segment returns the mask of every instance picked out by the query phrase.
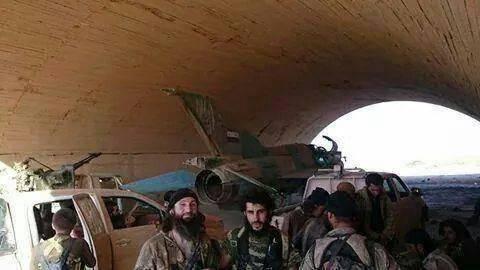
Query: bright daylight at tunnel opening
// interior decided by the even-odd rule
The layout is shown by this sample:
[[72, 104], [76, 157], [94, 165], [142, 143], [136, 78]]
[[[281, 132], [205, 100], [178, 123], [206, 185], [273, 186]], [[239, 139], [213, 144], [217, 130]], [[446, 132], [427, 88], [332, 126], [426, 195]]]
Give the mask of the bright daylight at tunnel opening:
[[468, 218], [468, 212], [474, 208], [475, 202], [480, 195], [480, 145], [478, 141], [480, 134], [480, 122], [472, 117], [451, 109], [442, 106], [420, 102], [392, 101], [367, 106], [348, 113], [335, 120], [319, 133], [313, 140], [313, 144], [329, 146], [322, 136], [326, 135], [335, 138], [336, 142], [342, 146], [342, 154], [346, 168], [361, 168], [368, 171], [391, 171], [401, 176], [410, 187], [418, 187], [422, 189], [423, 196], [432, 211], [432, 218], [440, 219], [448, 215], [453, 215], [459, 217]]
[[20, 270], [81, 269], [118, 270], [209, 269], [480, 269], [480, 143], [480, 78], [477, 71], [480, 64], [480, 3], [475, 1], [425, 0], [210, 1], [150, 0], [2, 0], [0, 7], [0, 268]]

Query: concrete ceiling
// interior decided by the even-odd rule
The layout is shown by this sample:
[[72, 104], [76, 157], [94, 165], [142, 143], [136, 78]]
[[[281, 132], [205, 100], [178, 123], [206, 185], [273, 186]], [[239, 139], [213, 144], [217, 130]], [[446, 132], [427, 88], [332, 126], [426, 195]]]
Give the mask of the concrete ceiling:
[[159, 91], [166, 86], [211, 95], [229, 126], [250, 130], [268, 145], [298, 141], [307, 143], [325, 126], [343, 114], [365, 105], [392, 100], [415, 100], [440, 104], [480, 118], [479, 78], [480, 50], [480, 1], [420, 0], [365, 0], [267, 1], [117, 0], [106, 1], [50, 0], [3, 0], [0, 9], [0, 159], [9, 162], [31, 155], [47, 158], [54, 162], [71, 161], [88, 151], [107, 151], [110, 156], [99, 161], [95, 170], [116, 170], [135, 178], [153, 175], [176, 167], [185, 157], [206, 151], [176, 100]]

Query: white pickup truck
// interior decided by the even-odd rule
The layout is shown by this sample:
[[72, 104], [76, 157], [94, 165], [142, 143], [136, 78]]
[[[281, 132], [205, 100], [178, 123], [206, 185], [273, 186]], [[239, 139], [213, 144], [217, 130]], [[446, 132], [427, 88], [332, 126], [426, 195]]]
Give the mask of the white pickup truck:
[[[23, 192], [13, 191], [0, 193], [0, 269], [17, 270], [30, 270], [31, 249], [40, 242], [53, 236], [54, 232], [51, 226], [53, 213], [64, 207], [72, 208], [77, 214], [79, 224], [83, 230], [84, 239], [88, 242], [97, 260], [97, 265], [92, 269], [101, 270], [131, 270], [134, 266], [143, 243], [158, 232], [158, 225], [167, 215], [164, 206], [145, 196], [131, 191], [118, 189], [122, 183], [122, 177], [111, 174], [91, 174], [87, 175], [75, 175], [75, 183], [73, 188], [41, 191], [27, 191]], [[207, 232], [213, 237], [221, 240], [224, 236], [224, 228], [222, 220], [214, 216], [206, 215], [205, 225]], [[108, 214], [114, 211], [120, 214], [113, 217]]]
[[[157, 232], [155, 221], [161, 220], [164, 214], [162, 206], [156, 202], [137, 193], [115, 189], [61, 189], [46, 191], [18, 192], [0, 195], [0, 265], [2, 269], [29, 270], [30, 255], [32, 247], [42, 241], [52, 236], [51, 219], [54, 212], [63, 207], [70, 207], [76, 211], [86, 239], [93, 251], [98, 262], [94, 269], [109, 270], [132, 270], [140, 249], [144, 242]], [[121, 213], [128, 213], [130, 217], [130, 224], [113, 224], [107, 210], [107, 205], [116, 205]]]

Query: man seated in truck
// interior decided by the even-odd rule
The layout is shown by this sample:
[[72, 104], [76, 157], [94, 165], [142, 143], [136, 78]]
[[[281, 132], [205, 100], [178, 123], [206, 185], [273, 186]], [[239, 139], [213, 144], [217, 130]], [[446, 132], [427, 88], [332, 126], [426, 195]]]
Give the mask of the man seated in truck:
[[123, 214], [121, 212], [116, 202], [111, 200], [104, 200], [106, 207], [114, 229], [119, 229], [126, 228], [125, 218]]
[[391, 200], [385, 192], [383, 187], [384, 181], [383, 177], [377, 173], [371, 173], [367, 175], [365, 180], [366, 186], [358, 192], [358, 200], [357, 202], [361, 218], [362, 226], [363, 231], [369, 239], [376, 241], [387, 247], [393, 238], [394, 232], [394, 217]]
[[90, 250], [87, 242], [82, 239], [75, 239], [70, 237], [70, 234], [76, 223], [76, 216], [74, 211], [68, 208], [64, 208], [57, 211], [52, 218], [52, 226], [55, 231], [55, 236], [39, 244], [33, 248], [30, 266], [30, 270], [61, 269], [83, 269], [86, 267], [94, 267], [96, 263], [95, 257]]

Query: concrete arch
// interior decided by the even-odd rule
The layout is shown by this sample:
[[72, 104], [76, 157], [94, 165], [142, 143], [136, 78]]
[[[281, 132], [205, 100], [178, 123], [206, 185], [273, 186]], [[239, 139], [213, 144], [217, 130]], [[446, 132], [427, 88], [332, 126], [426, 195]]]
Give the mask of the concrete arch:
[[295, 141], [308, 142], [323, 127], [337, 117], [356, 108], [380, 101], [397, 100], [414, 100], [446, 105], [479, 119], [479, 38], [480, 4], [474, 1], [375, 1], [322, 0], [318, 1], [218, 1], [168, 1], [104, 0], [83, 2], [67, 1], [28, 1], [4, 1], [0, 21], [0, 120], [2, 160], [9, 162], [34, 154], [59, 164], [91, 151], [105, 151], [111, 155], [91, 166], [93, 170], [119, 171], [134, 178], [148, 176], [175, 168], [185, 157], [206, 151], [179, 106], [159, 90], [165, 87], [174, 87], [209, 95], [214, 99], [227, 121], [255, 133], [265, 144], [278, 144]]

